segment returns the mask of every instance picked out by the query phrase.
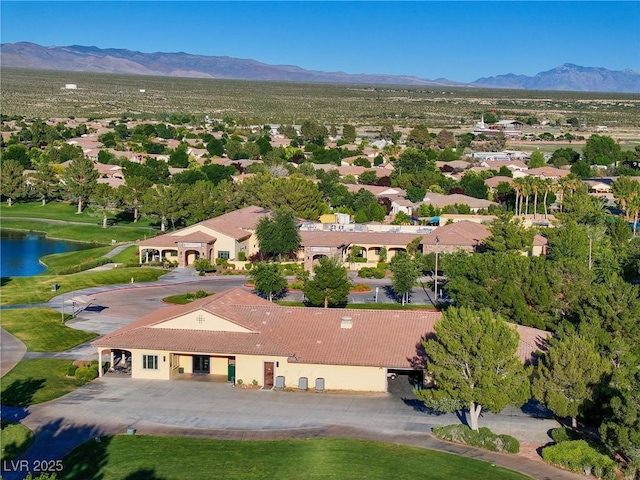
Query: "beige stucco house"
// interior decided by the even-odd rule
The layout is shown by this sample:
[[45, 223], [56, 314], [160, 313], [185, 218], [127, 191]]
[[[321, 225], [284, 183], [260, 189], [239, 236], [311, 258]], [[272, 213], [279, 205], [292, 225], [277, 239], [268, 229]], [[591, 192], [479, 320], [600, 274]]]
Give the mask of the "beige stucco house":
[[247, 258], [259, 250], [258, 242], [255, 232], [256, 225], [260, 219], [271, 214], [270, 210], [254, 206], [249, 206], [193, 225], [183, 229], [135, 243], [139, 248], [139, 263], [159, 262], [165, 260], [178, 262], [179, 266], [191, 265], [196, 258], [208, 258], [213, 264], [216, 258], [229, 259], [238, 259], [239, 252], [244, 252]]
[[[99, 353], [99, 360], [122, 358], [129, 364], [132, 378], [167, 380], [191, 374], [213, 376], [223, 381], [249, 384], [254, 382], [267, 388], [278, 385], [286, 387], [303, 387], [305, 383], [312, 389], [320, 378], [323, 390], [340, 390], [386, 392], [388, 374], [396, 372], [422, 372], [418, 347], [423, 336], [433, 332], [441, 313], [432, 311], [389, 311], [330, 309], [280, 306], [271, 303], [239, 287], [186, 305], [159, 309], [120, 329], [93, 342]], [[515, 325], [520, 335], [519, 357], [528, 362], [536, 350], [542, 349], [548, 332]]]

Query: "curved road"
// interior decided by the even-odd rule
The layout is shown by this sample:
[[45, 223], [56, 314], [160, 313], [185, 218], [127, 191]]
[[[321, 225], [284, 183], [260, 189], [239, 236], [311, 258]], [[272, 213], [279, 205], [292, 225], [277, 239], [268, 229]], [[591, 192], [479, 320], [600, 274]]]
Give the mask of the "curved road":
[[[61, 398], [24, 409], [3, 407], [2, 419], [20, 421], [37, 433], [35, 444], [19, 458], [32, 464], [36, 460], [61, 458], [82, 442], [101, 435], [123, 433], [130, 429], [149, 434], [177, 434], [216, 438], [279, 438], [321, 436], [339, 436], [388, 441], [426, 447], [486, 460], [524, 473], [538, 479], [568, 479], [580, 477], [548, 466], [541, 461], [483, 451], [436, 440], [429, 433], [433, 426], [460, 422], [456, 415], [437, 415], [426, 413], [410, 394], [346, 395], [245, 390], [225, 384], [194, 381], [174, 381], [164, 382], [105, 376]], [[106, 334], [155, 309], [168, 306], [160, 300], [166, 296], [200, 289], [217, 292], [242, 285], [245, 277], [197, 277], [191, 269], [178, 269], [152, 284], [134, 284], [93, 288], [75, 292], [74, 296], [84, 295], [92, 299], [91, 303], [67, 324], [76, 328]], [[484, 414], [480, 423], [497, 432], [510, 434], [523, 441], [541, 444], [550, 441], [546, 431], [559, 425], [555, 420], [532, 417], [517, 409], [496, 415]], [[85, 345], [60, 355], [83, 359], [94, 354], [94, 348]], [[5, 368], [5, 341], [13, 342], [2, 332], [2, 367]], [[49, 301], [49, 307], [62, 308], [63, 295]], [[17, 472], [3, 471], [3, 479], [23, 478]], [[70, 294], [64, 294], [67, 310]], [[14, 345], [14, 352], [19, 356], [19, 345]]]

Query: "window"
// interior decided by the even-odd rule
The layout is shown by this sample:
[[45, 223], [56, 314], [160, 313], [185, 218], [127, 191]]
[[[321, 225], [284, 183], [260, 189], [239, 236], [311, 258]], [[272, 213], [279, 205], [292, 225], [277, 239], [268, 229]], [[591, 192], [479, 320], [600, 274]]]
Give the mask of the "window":
[[158, 356], [156, 355], [143, 355], [143, 369], [150, 369], [157, 370], [158, 368]]
[[227, 260], [230, 258], [230, 252], [228, 251], [218, 251], [218, 258], [224, 259]]

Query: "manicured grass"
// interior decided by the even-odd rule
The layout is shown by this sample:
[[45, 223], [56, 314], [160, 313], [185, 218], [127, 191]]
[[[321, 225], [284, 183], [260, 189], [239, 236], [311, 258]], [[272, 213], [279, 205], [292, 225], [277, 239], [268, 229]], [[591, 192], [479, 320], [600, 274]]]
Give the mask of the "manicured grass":
[[26, 427], [20, 424], [1, 421], [1, 433], [0, 438], [1, 456], [0, 458], [2, 461], [14, 459], [21, 453], [29, 447], [33, 440], [34, 436], [33, 432]]
[[40, 202], [31, 202], [25, 203], [19, 202], [13, 204], [10, 208], [2, 206], [2, 217], [27, 217], [34, 218], [49, 219], [97, 224], [98, 220], [97, 218], [89, 215], [89, 211], [87, 210], [80, 214], [76, 214], [77, 206], [64, 202], [50, 202], [43, 206]]
[[128, 247], [117, 255], [113, 256], [111, 260], [115, 263], [124, 264], [135, 264], [139, 263], [139, 258], [137, 253], [139, 248], [133, 244], [132, 246]]
[[104, 246], [83, 250], [48, 255], [41, 258], [40, 261], [47, 266], [47, 270], [42, 275], [54, 275], [65, 269], [85, 263], [102, 257], [113, 249], [113, 246]]
[[72, 364], [72, 360], [64, 359], [41, 358], [24, 360], [18, 363], [12, 370], [2, 377], [1, 399], [2, 405], [24, 407], [48, 401], [65, 395], [87, 382], [74, 378], [66, 378], [67, 367]]
[[[50, 202], [43, 206], [40, 202], [14, 203], [11, 208], [5, 207], [2, 208], [2, 218], [15, 217], [25, 217], [29, 218], [58, 220], [70, 222], [80, 222], [95, 225], [101, 225], [102, 221], [102, 216], [94, 213], [91, 208], [87, 208], [80, 214], [76, 214], [77, 206], [75, 203], [59, 202]], [[150, 220], [145, 217], [140, 218], [138, 222], [134, 223], [130, 215], [123, 214], [118, 216], [109, 215], [110, 221], [116, 221], [118, 226], [150, 227]]]
[[113, 239], [119, 242], [137, 241], [155, 236], [157, 232], [155, 229], [144, 227], [112, 226], [104, 229], [96, 222], [92, 225], [83, 225], [52, 223], [33, 220], [23, 220], [7, 218], [4, 215], [0, 220], [0, 227], [4, 229], [42, 233], [51, 238], [102, 244], [111, 244]]
[[370, 480], [375, 479], [413, 480], [417, 478], [433, 480], [467, 479], [484, 480], [522, 480], [528, 477], [484, 462], [434, 451], [385, 443], [346, 439], [329, 438], [269, 441], [226, 441], [177, 437], [127, 436], [103, 437], [100, 443], [93, 440], [82, 445], [63, 460], [64, 468], [60, 480], [107, 478], [111, 480], [140, 478], [149, 479], [178, 479], [182, 480], [216, 478], [228, 480], [275, 479], [279, 480], [328, 479]]
[[69, 328], [62, 323], [61, 313], [54, 310], [41, 308], [31, 308], [27, 309], [16, 309], [2, 310], [2, 327], [25, 343], [29, 351], [40, 352], [55, 352], [67, 350], [95, 338], [97, 334]]
[[[117, 268], [112, 270], [88, 272], [83, 272], [71, 275], [40, 275], [32, 277], [23, 277], [3, 278], [0, 293], [0, 305], [11, 305], [46, 302], [55, 296], [68, 292], [90, 287], [127, 283], [133, 278], [135, 282], [147, 282], [156, 281], [159, 277], [167, 272], [167, 270], [147, 268]], [[52, 292], [51, 287], [55, 282], [61, 286], [58, 291]]]

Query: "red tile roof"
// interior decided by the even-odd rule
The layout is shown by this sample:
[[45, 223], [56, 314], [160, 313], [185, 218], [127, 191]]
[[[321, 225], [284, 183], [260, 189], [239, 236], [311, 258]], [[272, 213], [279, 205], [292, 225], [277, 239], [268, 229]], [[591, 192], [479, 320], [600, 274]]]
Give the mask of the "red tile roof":
[[[129, 348], [192, 352], [282, 356], [289, 357], [290, 362], [396, 368], [410, 368], [421, 340], [426, 335], [434, 332], [434, 326], [441, 313], [432, 311], [397, 311], [330, 309], [278, 306], [241, 289], [235, 289], [218, 295], [199, 300], [188, 305], [159, 309], [120, 329], [93, 342], [95, 346], [109, 348]], [[252, 333], [161, 328], [161, 323], [201, 309], [249, 329]], [[529, 360], [533, 352], [544, 349], [544, 339], [550, 334], [540, 330], [517, 326], [521, 338], [518, 354], [523, 361]], [[354, 321], [351, 328], [341, 328], [342, 317], [349, 317]]]

